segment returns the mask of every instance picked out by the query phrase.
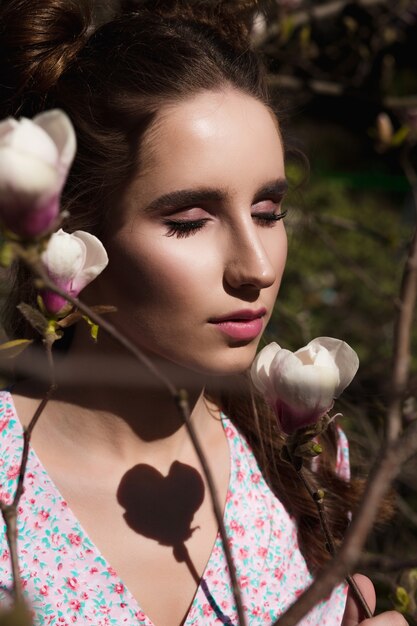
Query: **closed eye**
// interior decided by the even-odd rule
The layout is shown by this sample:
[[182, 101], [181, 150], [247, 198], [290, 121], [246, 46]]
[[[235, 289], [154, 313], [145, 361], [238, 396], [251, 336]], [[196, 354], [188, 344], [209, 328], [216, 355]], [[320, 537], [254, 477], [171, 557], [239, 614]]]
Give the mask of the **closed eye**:
[[[164, 223], [167, 228], [166, 236], [170, 237], [175, 236], [178, 238], [185, 238], [201, 230], [210, 219], [211, 218], [187, 219], [165, 219]], [[287, 211], [282, 211], [278, 208], [281, 202], [281, 198], [279, 202], [269, 201], [263, 201], [256, 203], [259, 205], [273, 206], [275, 208], [270, 211], [259, 211], [252, 213], [252, 218], [260, 225], [266, 227], [272, 227], [286, 216]]]
[[172, 237], [170, 236], [175, 236], [178, 238], [184, 238], [194, 233], [203, 228], [205, 224], [210, 219], [206, 218], [195, 220], [165, 220], [165, 224], [168, 228], [166, 235]]
[[277, 212], [259, 213], [253, 214], [253, 218], [259, 223], [264, 226], [271, 227], [281, 220], [287, 215], [287, 211], [280, 211], [278, 214]]

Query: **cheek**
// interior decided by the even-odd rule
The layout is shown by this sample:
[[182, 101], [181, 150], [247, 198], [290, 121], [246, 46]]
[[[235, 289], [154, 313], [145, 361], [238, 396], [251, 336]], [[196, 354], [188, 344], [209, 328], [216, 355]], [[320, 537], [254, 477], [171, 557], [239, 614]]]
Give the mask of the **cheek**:
[[191, 297], [196, 301], [200, 301], [200, 293], [206, 290], [205, 280], [218, 274], [215, 261], [215, 255], [202, 255], [201, 244], [189, 237], [183, 241], [174, 238], [138, 238], [136, 245], [132, 246], [132, 241], [122, 241], [110, 254], [110, 262], [116, 269], [112, 277], [112, 281], [116, 288], [124, 293], [128, 300], [128, 306], [140, 305], [145, 308], [164, 309], [168, 303], [173, 309], [183, 307], [183, 303]]

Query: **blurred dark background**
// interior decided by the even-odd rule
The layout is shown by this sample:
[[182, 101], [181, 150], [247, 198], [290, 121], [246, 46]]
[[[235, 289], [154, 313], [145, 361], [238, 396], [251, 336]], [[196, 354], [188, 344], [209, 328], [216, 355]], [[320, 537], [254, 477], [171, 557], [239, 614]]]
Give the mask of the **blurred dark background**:
[[[288, 151], [287, 170], [293, 188], [286, 202], [289, 239], [289, 261], [274, 315], [264, 342], [277, 341], [281, 346], [296, 350], [316, 336], [330, 335], [346, 340], [359, 354], [361, 365], [357, 378], [337, 406], [345, 416], [341, 423], [350, 438], [353, 472], [366, 474], [382, 442], [390, 381], [394, 323], [405, 257], [416, 222], [415, 193], [417, 189], [417, 4], [415, 0], [392, 1], [382, 0], [342, 1], [277, 0], [267, 4], [266, 15], [255, 23], [254, 38], [269, 67], [269, 80]], [[417, 459], [411, 459], [395, 483], [397, 512], [390, 523], [370, 535], [365, 555], [379, 555], [386, 565], [362, 569], [378, 584], [379, 610], [395, 607], [405, 612], [410, 624], [417, 624], [417, 568], [403, 567], [401, 562], [414, 557], [417, 563]], [[417, 321], [413, 337], [412, 379], [404, 407], [404, 422], [417, 419]], [[305, 181], [307, 170], [299, 151], [309, 157], [309, 180]]]
[[[276, 341], [285, 348], [297, 349], [315, 337], [330, 335], [347, 341], [359, 354], [361, 365], [358, 375], [336, 408], [345, 414], [341, 423], [351, 442], [352, 472], [366, 475], [379, 450], [383, 436], [390, 382], [394, 323], [397, 310], [397, 300], [406, 254], [416, 222], [417, 170], [417, 0], [265, 0], [265, 14], [258, 17], [253, 34], [255, 44], [267, 63], [270, 87], [287, 149], [287, 172], [292, 186], [284, 208], [288, 208], [289, 259], [274, 317], [265, 336], [265, 343]], [[384, 559], [384, 565], [361, 568], [377, 583], [379, 611], [394, 607], [404, 612], [411, 625], [417, 625], [417, 567], [405, 567], [403, 561], [413, 558], [417, 566], [417, 459], [410, 459], [395, 484], [396, 513], [391, 521], [371, 534], [363, 557], [375, 555]], [[417, 320], [413, 333], [411, 381], [404, 407], [404, 422], [417, 419]], [[303, 153], [310, 160], [307, 168]]]

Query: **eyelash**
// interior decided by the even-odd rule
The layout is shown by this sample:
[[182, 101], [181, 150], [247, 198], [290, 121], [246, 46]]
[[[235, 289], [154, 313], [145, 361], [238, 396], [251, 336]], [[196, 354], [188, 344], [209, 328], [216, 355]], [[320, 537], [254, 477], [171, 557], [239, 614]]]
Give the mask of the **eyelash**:
[[[175, 236], [178, 238], [183, 238], [189, 236], [203, 228], [208, 219], [202, 219], [198, 220], [166, 220], [165, 223], [169, 228], [166, 236]], [[286, 216], [287, 211], [283, 211], [280, 213], [262, 213], [252, 216], [265, 227], [272, 227]]]

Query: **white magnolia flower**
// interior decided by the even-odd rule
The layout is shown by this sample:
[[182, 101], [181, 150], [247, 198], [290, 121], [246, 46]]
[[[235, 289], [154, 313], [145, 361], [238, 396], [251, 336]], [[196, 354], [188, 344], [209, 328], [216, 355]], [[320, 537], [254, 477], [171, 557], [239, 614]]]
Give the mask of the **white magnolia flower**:
[[18, 235], [28, 238], [39, 236], [48, 231], [59, 212], [60, 195], [76, 151], [76, 140], [74, 130], [68, 117], [63, 111], [56, 109], [39, 114], [32, 121], [24, 117], [18, 121], [12, 118], [0, 122], [0, 221], [2, 225]]
[[332, 408], [334, 401], [351, 382], [359, 366], [359, 362], [356, 352], [347, 344], [340, 340], [328, 337], [321, 337], [313, 340], [304, 347], [294, 352], [281, 348], [278, 344], [272, 343], [265, 347], [257, 356], [251, 368], [251, 375], [254, 385], [274, 409], [284, 432], [290, 434], [298, 429], [315, 423]]
[[[93, 280], [104, 270], [108, 263], [108, 258], [105, 248], [98, 238], [84, 231], [76, 231], [72, 234], [66, 233], [61, 229], [51, 236], [46, 249], [41, 257], [48, 274], [55, 284], [70, 295], [75, 297]], [[47, 290], [41, 294], [46, 308], [51, 314], [57, 314], [66, 307], [67, 301], [62, 297]]]

